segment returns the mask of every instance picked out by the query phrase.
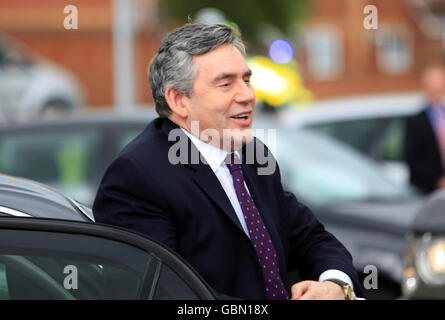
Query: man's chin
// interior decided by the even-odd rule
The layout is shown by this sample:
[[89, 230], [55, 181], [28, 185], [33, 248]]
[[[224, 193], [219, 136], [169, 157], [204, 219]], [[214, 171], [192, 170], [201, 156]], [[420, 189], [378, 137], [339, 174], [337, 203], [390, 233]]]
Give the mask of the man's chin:
[[253, 132], [251, 128], [247, 128], [249, 129], [242, 129], [244, 130], [236, 129], [224, 130], [223, 145], [224, 143], [223, 149], [231, 152], [239, 150], [246, 144], [252, 141], [253, 139]]

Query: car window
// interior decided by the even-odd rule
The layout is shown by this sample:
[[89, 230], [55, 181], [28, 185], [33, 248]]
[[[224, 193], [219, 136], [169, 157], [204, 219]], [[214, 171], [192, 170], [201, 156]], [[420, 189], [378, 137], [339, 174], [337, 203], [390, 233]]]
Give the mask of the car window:
[[0, 300], [9, 300], [10, 298], [9, 291], [7, 283], [6, 272], [6, 267], [5, 265], [0, 263]]
[[65, 131], [54, 133], [50, 131], [37, 132], [33, 131], [25, 131], [14, 133], [5, 133], [0, 140], [0, 171], [4, 173], [34, 180], [46, 184], [59, 190], [63, 193], [83, 203], [91, 203], [92, 190], [91, 183], [95, 177], [97, 170], [97, 166], [101, 152], [101, 131], [92, 129], [81, 131]]
[[387, 201], [407, 199], [413, 196], [412, 190], [408, 187], [399, 185], [385, 176], [378, 164], [371, 159], [355, 151], [348, 146], [335, 140], [331, 137], [323, 135], [317, 132], [303, 131], [293, 133], [282, 131], [277, 136], [277, 144], [276, 157], [280, 166], [282, 179], [286, 187], [310, 203], [318, 205], [348, 201]]
[[154, 299], [157, 300], [188, 299], [196, 300], [198, 297], [186, 283], [182, 280], [180, 276], [167, 265], [163, 265]]
[[10, 299], [137, 299], [142, 280], [145, 267], [149, 257], [146, 253], [133, 247], [114, 241], [109, 241], [96, 237], [45, 232], [10, 230], [2, 230], [0, 238], [7, 239], [22, 239], [22, 241], [11, 241], [0, 246], [0, 262], [3, 272], [3, 277], [0, 273], [0, 286]]
[[374, 139], [384, 127], [386, 119], [362, 119], [358, 120], [354, 120], [342, 121], [327, 123], [315, 124], [308, 127], [318, 130], [339, 140], [349, 145], [366, 154], [370, 151]]
[[214, 295], [208, 286], [202, 279], [186, 262], [170, 249], [149, 239], [121, 229], [89, 223], [33, 218], [4, 218], [0, 219], [0, 299], [89, 299], [188, 299], [214, 299]]

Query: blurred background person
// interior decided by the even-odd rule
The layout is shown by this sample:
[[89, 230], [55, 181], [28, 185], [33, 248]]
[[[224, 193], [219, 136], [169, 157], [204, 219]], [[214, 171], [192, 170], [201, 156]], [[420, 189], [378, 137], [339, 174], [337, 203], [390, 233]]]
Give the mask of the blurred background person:
[[410, 170], [410, 182], [421, 190], [420, 191], [426, 194], [438, 189], [445, 189], [445, 175], [444, 171], [445, 165], [445, 101], [444, 97], [445, 91], [445, 67], [441, 64], [434, 64], [425, 68], [420, 78], [421, 84], [427, 99], [426, 107], [419, 113], [410, 118], [407, 122], [406, 131], [405, 149], [404, 154]]

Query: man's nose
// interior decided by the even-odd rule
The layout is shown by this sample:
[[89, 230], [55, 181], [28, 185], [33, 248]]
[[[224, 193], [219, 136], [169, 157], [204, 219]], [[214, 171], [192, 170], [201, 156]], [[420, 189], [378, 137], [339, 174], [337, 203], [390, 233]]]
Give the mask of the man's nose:
[[254, 90], [250, 83], [246, 83], [245, 81], [241, 80], [239, 86], [238, 84], [237, 92], [235, 98], [236, 101], [240, 103], [250, 103], [255, 100], [255, 95]]

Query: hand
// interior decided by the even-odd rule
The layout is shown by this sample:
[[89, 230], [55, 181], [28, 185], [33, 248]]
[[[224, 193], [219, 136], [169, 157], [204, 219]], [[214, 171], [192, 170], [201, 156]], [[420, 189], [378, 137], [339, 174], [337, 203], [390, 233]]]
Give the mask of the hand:
[[291, 288], [291, 292], [292, 294], [291, 299], [294, 300], [345, 300], [345, 295], [342, 287], [335, 283], [330, 281], [319, 282], [315, 281], [303, 281], [294, 284]]

